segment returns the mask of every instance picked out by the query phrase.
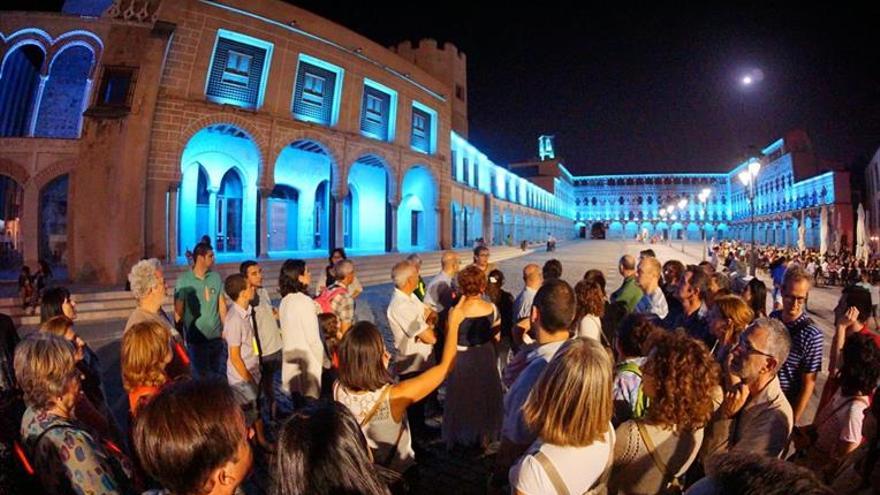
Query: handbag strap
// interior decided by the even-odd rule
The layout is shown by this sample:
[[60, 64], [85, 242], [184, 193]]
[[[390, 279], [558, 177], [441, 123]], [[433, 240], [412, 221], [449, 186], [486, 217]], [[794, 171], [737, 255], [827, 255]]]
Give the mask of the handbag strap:
[[379, 397], [375, 403], [367, 414], [360, 423], [360, 427], [365, 427], [373, 418], [379, 410], [390, 392], [390, 385], [386, 385], [382, 390]]
[[655, 446], [642, 421], [636, 421], [639, 433], [654, 463], [665, 479], [671, 478], [671, 481], [676, 481], [679, 475], [680, 474], [672, 474], [668, 472], [668, 466], [660, 457], [659, 453], [657, 453]]
[[550, 480], [552, 485], [553, 485], [557, 495], [570, 495], [569, 491], [556, 468], [547, 456], [542, 451], [538, 450], [534, 455], [534, 458], [538, 461]]

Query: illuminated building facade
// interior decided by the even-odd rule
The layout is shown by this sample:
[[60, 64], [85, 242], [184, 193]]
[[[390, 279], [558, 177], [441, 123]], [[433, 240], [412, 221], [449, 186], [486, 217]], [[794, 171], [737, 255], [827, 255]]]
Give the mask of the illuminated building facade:
[[500, 167], [468, 142], [466, 57], [453, 46], [428, 40], [386, 48], [302, 9], [274, 0], [67, 0], [62, 13], [6, 12], [0, 19], [0, 190], [3, 207], [2, 269], [43, 259], [67, 266], [73, 280], [121, 283], [131, 264], [147, 255], [182, 264], [185, 251], [207, 234], [221, 262], [252, 258], [325, 256], [329, 248], [338, 246], [359, 253], [429, 250], [472, 245], [477, 238], [500, 242], [492, 227], [519, 240], [543, 238], [549, 230], [561, 238], [571, 236], [572, 217], [553, 193]]
[[[835, 170], [834, 165], [817, 159], [806, 133], [795, 130], [763, 149], [759, 158], [762, 165], [755, 184], [754, 213], [752, 218], [747, 187], [739, 180], [740, 173], [748, 167], [748, 162], [740, 164], [725, 174], [649, 174], [586, 176], [574, 177], [576, 220], [580, 236], [585, 237], [597, 229], [611, 238], [632, 238], [642, 233], [666, 239], [699, 240], [703, 238], [751, 240], [751, 220], [755, 222], [755, 238], [758, 243], [796, 247], [801, 236], [806, 247], [821, 248], [822, 221], [827, 225], [826, 248], [834, 250], [853, 241], [853, 217], [848, 172]], [[711, 191], [706, 202], [700, 202], [699, 195], [705, 189]], [[686, 199], [684, 209], [677, 207]]]

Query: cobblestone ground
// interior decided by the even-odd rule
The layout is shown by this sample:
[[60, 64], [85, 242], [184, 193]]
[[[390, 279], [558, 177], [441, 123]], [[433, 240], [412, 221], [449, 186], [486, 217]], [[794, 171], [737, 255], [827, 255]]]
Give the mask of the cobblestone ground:
[[[542, 264], [550, 258], [560, 259], [564, 268], [563, 279], [573, 284], [589, 269], [600, 269], [606, 274], [608, 293], [620, 286], [621, 280], [616, 267], [618, 258], [625, 253], [637, 256], [639, 251], [649, 247], [655, 250], [659, 260], [678, 259], [686, 263], [699, 263], [702, 247], [696, 243], [666, 245], [649, 245], [632, 242], [606, 240], [602, 241], [582, 241], [560, 244], [556, 252], [549, 253], [540, 251], [521, 257], [500, 262], [497, 267], [505, 273], [505, 289], [515, 296], [523, 286], [521, 275], [522, 269], [528, 263]], [[487, 477], [495, 457], [478, 449], [457, 448], [449, 452], [438, 438], [420, 441], [424, 449], [419, 452], [420, 477], [415, 486], [415, 494], [450, 494], [463, 495], [484, 493]], [[105, 371], [104, 378], [110, 402], [121, 424], [127, 425], [125, 396], [122, 390], [119, 366], [119, 341], [124, 321], [77, 324], [77, 331], [98, 353]], [[388, 336], [385, 311], [392, 292], [390, 283], [366, 288], [359, 302], [359, 316], [372, 318]], [[811, 314], [826, 334], [826, 363], [827, 359], [827, 346], [833, 330], [831, 320], [833, 308], [839, 295], [839, 288], [813, 289], [809, 302]], [[806, 415], [807, 422], [811, 422], [817, 398], [815, 396]], [[819, 379], [819, 392], [825, 379], [824, 372]]]

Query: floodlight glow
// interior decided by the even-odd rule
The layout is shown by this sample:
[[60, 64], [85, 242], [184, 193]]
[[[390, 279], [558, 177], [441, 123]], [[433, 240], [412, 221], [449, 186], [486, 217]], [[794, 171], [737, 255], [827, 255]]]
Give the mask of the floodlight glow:
[[749, 172], [750, 171], [744, 170], [743, 171], [739, 173], [738, 177], [741, 182], [744, 186], [748, 186], [750, 184], [751, 180], [751, 176]]
[[748, 168], [749, 173], [752, 177], [756, 177], [758, 174], [760, 170], [761, 166], [760, 161], [756, 160], [754, 160], [749, 163]]
[[744, 76], [742, 79], [742, 84], [748, 86], [752, 84], [753, 80], [751, 76]]
[[687, 205], [688, 202], [687, 199], [681, 199], [678, 203], [678, 208], [680, 209], [684, 209]]

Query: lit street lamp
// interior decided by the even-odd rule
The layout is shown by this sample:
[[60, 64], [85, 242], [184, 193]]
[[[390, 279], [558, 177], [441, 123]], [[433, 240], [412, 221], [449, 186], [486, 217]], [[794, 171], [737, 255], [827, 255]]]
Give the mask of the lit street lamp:
[[760, 161], [753, 158], [748, 165], [747, 169], [740, 172], [738, 176], [742, 184], [746, 187], [748, 195], [750, 207], [751, 241], [750, 268], [750, 274], [753, 278], [756, 273], [756, 260], [755, 237], [755, 207], [754, 203], [757, 177], [761, 167]]

